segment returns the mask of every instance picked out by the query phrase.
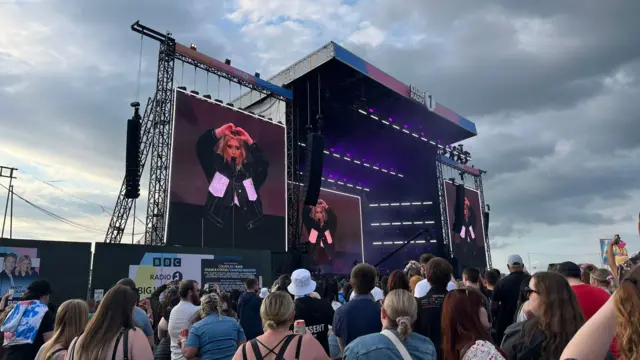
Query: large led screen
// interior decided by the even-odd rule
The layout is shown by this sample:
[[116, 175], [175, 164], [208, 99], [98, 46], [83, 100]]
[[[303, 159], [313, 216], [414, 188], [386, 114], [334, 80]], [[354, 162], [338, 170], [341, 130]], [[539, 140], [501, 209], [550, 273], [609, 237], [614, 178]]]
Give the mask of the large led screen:
[[170, 245], [255, 249], [286, 251], [285, 127], [245, 112], [179, 90], [176, 91], [171, 164], [169, 209], [166, 242]]
[[[457, 199], [456, 190], [456, 186], [448, 181], [444, 181], [445, 187], [446, 205], [448, 217], [451, 250], [461, 269], [468, 267], [475, 267], [481, 270], [487, 267], [485, 247], [485, 237], [482, 212], [480, 202], [480, 197], [478, 191], [471, 189], [465, 187], [464, 195], [464, 199]], [[463, 218], [456, 222], [455, 215], [455, 209], [458, 201], [463, 208]]]
[[323, 189], [321, 190], [318, 203], [315, 207], [301, 205], [302, 209], [301, 222], [303, 226], [302, 242], [309, 242], [310, 265], [311, 269], [320, 269], [323, 273], [336, 274], [349, 274], [355, 261], [363, 262], [363, 249], [361, 203], [360, 197]]

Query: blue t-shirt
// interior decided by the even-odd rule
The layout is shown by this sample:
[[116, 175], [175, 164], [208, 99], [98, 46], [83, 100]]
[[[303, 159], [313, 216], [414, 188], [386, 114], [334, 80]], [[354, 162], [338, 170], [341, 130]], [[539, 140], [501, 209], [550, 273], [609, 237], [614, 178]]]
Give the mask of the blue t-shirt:
[[144, 331], [145, 336], [153, 336], [153, 330], [150, 321], [146, 312], [140, 308], [136, 306], [134, 309], [133, 321], [135, 326], [140, 329]]
[[370, 294], [364, 295], [356, 295], [347, 303], [336, 310], [333, 323], [333, 330], [337, 337], [341, 339], [342, 344], [345, 346], [354, 340], [361, 336], [380, 332], [382, 328], [380, 317], [381, 308], [379, 303], [374, 301]]
[[227, 360], [233, 358], [238, 346], [237, 342], [246, 340], [243, 329], [235, 319], [225, 316], [220, 316], [216, 313], [209, 315], [192, 326], [189, 332], [185, 347], [193, 347], [198, 348], [199, 360]]
[[[402, 356], [392, 341], [386, 336], [379, 333], [359, 337], [345, 348], [344, 357], [350, 360], [375, 360], [379, 359], [392, 360], [402, 360]], [[412, 333], [402, 342], [413, 360], [437, 360], [435, 347], [432, 342], [428, 338], [416, 333]], [[397, 330], [392, 330], [393, 334], [397, 336]]]

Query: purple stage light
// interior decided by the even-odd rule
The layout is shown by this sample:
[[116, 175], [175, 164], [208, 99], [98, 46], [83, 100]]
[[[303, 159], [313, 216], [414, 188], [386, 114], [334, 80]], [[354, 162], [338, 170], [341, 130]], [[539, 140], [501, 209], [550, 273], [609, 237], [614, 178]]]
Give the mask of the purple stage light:
[[335, 148], [330, 148], [330, 151], [335, 151]]
[[404, 124], [403, 126], [406, 130], [408, 127], [408, 125]]
[[389, 122], [393, 122], [393, 119], [391, 118], [388, 119]]
[[329, 176], [329, 178], [333, 178], [334, 177], [331, 173]]
[[351, 154], [349, 153], [346, 154], [347, 157], [351, 157]]
[[370, 108], [369, 107], [369, 112], [372, 113], [374, 112], [374, 109]]
[[424, 132], [419, 133], [422, 135], [420, 136], [425, 136]]

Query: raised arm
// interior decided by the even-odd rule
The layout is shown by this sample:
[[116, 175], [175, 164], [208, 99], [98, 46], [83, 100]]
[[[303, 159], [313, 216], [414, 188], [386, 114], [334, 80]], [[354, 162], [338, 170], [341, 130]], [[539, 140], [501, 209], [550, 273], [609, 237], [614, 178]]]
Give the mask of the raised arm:
[[196, 145], [196, 150], [198, 159], [208, 181], [212, 180], [218, 168], [222, 165], [224, 161], [223, 157], [215, 152], [215, 147], [217, 143], [224, 135], [229, 133], [234, 127], [234, 125], [229, 123], [218, 128], [205, 131], [199, 138]]
[[560, 359], [565, 360], [575, 359], [580, 360], [599, 360], [604, 359], [613, 340], [616, 328], [616, 317], [614, 301], [615, 296], [612, 296], [598, 311], [598, 312], [583, 325], [574, 336], [565, 348]]

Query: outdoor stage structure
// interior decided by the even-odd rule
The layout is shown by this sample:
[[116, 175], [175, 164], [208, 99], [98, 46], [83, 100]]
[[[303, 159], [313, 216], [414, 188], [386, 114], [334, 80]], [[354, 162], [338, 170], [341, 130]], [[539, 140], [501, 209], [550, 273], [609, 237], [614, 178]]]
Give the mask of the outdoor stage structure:
[[[432, 94], [404, 84], [335, 43], [331, 42], [272, 77], [267, 81], [231, 66], [231, 60], [220, 61], [198, 52], [196, 44], [186, 46], [176, 42], [170, 33], [164, 34], [135, 22], [132, 30], [159, 43], [158, 69], [155, 93], [148, 101], [141, 119], [138, 177], [141, 178], [147, 161], [150, 156], [148, 199], [143, 244], [148, 245], [181, 245], [169, 236], [171, 163], [174, 149], [172, 145], [176, 101], [188, 101], [200, 106], [238, 112], [264, 123], [284, 126], [286, 201], [285, 246], [272, 250], [272, 259], [287, 259], [289, 266], [315, 267], [304, 260], [318, 234], [311, 219], [315, 210], [303, 206], [307, 145], [305, 139], [309, 131], [321, 132], [325, 140], [321, 198], [325, 197], [328, 217], [337, 224], [329, 228], [328, 238], [335, 237], [335, 250], [349, 248], [351, 258], [340, 258], [341, 265], [321, 269], [327, 272], [345, 272], [356, 262], [380, 263], [380, 270], [394, 269], [428, 251], [452, 260], [456, 267], [473, 266], [484, 268], [491, 266], [487, 208], [482, 187], [483, 170], [467, 165], [472, 156], [460, 146], [451, 145], [477, 135], [475, 124], [435, 101]], [[109, 243], [121, 243], [135, 200], [125, 197], [126, 179], [123, 183], [105, 239]], [[459, 192], [450, 190], [463, 183], [466, 192], [465, 233], [451, 230]], [[184, 80], [185, 65], [194, 72], [191, 79]], [[202, 247], [221, 247], [205, 244], [204, 225], [200, 234]], [[193, 81], [192, 91], [186, 90], [189, 80]], [[251, 248], [251, 244], [244, 243], [243, 249]], [[278, 257], [286, 251], [289, 257]]]

